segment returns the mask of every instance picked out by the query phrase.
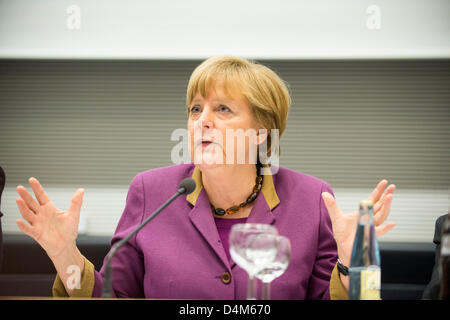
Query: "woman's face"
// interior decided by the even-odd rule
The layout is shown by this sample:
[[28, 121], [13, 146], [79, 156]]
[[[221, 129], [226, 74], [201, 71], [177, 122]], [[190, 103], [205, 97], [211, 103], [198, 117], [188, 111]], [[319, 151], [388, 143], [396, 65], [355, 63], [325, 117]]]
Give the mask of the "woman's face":
[[[215, 90], [210, 90], [208, 97], [203, 97], [199, 94], [196, 95], [189, 106], [189, 114], [188, 125], [191, 160], [201, 169], [205, 169], [217, 167], [223, 165], [234, 165], [242, 163], [256, 163], [256, 139], [258, 126], [257, 128], [250, 108], [243, 97], [228, 97], [221, 86], [217, 86]], [[249, 161], [249, 153], [254, 159]]]

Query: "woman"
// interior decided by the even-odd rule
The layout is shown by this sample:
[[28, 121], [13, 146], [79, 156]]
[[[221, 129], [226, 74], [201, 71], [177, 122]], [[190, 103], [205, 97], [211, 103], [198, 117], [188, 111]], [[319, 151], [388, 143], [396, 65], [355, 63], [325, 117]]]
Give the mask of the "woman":
[[[344, 214], [339, 210], [328, 184], [316, 178], [281, 167], [265, 166], [263, 175], [255, 160], [254, 147], [267, 142], [267, 154], [260, 154], [262, 160], [271, 155], [272, 134], [257, 129], [278, 130], [280, 137], [285, 129], [290, 103], [289, 93], [283, 81], [267, 67], [239, 58], [226, 56], [207, 59], [191, 75], [187, 91], [188, 128], [190, 135], [190, 153], [193, 163], [155, 169], [138, 174], [131, 183], [124, 211], [111, 241], [112, 245], [124, 237], [174, 193], [178, 182], [187, 177], [192, 177], [197, 183], [196, 191], [185, 197], [179, 197], [171, 205], [118, 251], [112, 262], [114, 295], [120, 297], [219, 299], [246, 299], [247, 273], [234, 263], [228, 253], [228, 236], [231, 225], [240, 222], [273, 224], [279, 232], [291, 239], [292, 249], [291, 262], [286, 272], [272, 283], [272, 299], [335, 299], [346, 298], [349, 278], [339, 273], [336, 267], [338, 256], [342, 264], [349, 265], [358, 212]], [[77, 228], [84, 189], [77, 190], [68, 211], [64, 213], [55, 207], [37, 180], [31, 177], [29, 182], [35, 194], [36, 202], [23, 186], [16, 187], [20, 197], [17, 204], [23, 217], [28, 223], [18, 220], [17, 224], [22, 231], [35, 239], [45, 250], [54, 264], [58, 274], [53, 290], [55, 296], [100, 296], [104, 270], [98, 271], [76, 248]], [[378, 236], [393, 228], [393, 223], [381, 225], [387, 217], [395, 187], [382, 180], [369, 197], [375, 204], [375, 218]], [[242, 149], [226, 134], [228, 130], [240, 130], [251, 132]], [[73, 275], [66, 270], [75, 265], [82, 273], [79, 287], [72, 285]], [[242, 163], [236, 160], [239, 152], [244, 153], [246, 161]]]

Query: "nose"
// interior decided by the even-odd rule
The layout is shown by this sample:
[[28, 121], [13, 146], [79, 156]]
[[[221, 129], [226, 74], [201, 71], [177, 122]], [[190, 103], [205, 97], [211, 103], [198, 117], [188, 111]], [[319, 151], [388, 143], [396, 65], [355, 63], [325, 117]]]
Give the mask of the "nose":
[[205, 106], [200, 116], [197, 120], [196, 128], [206, 129], [210, 129], [214, 128], [214, 115], [210, 107], [206, 106]]

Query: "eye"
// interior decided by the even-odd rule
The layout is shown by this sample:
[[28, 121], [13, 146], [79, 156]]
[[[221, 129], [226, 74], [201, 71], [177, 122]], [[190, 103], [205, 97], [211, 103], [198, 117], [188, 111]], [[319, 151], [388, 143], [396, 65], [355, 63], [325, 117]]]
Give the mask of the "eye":
[[191, 107], [190, 112], [192, 113], [196, 113], [200, 111], [200, 107], [196, 105], [196, 106]]
[[231, 111], [230, 108], [224, 105], [220, 105], [219, 108], [218, 108], [220, 112], [229, 112]]

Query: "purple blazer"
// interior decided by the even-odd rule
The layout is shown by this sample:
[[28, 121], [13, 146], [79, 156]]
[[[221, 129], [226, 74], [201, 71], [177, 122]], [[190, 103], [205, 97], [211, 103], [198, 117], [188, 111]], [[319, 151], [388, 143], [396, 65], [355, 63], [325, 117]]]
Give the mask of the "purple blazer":
[[[180, 196], [117, 252], [112, 263], [113, 290], [116, 297], [187, 299], [246, 299], [248, 274], [232, 261], [229, 261], [221, 243], [206, 193], [200, 183], [193, 201], [185, 196]], [[320, 194], [325, 191], [333, 192], [328, 184], [314, 177], [279, 166], [278, 172], [264, 181], [263, 190], [256, 200], [247, 221], [249, 223], [273, 224], [281, 235], [287, 236], [291, 242], [291, 261], [285, 273], [271, 283], [271, 299], [330, 299], [329, 289], [330, 277], [337, 260], [336, 242], [333, 237], [330, 218]], [[193, 176], [194, 171], [201, 172], [192, 164], [181, 164], [151, 170], [140, 173], [132, 180], [127, 197], [126, 205], [111, 242], [111, 246], [125, 236], [176, 192], [178, 183], [184, 178]], [[104, 267], [99, 271], [94, 272], [95, 281], [92, 297], [100, 297], [103, 279]], [[231, 281], [225, 284], [221, 277], [227, 271], [231, 276]]]

